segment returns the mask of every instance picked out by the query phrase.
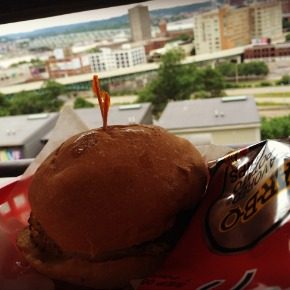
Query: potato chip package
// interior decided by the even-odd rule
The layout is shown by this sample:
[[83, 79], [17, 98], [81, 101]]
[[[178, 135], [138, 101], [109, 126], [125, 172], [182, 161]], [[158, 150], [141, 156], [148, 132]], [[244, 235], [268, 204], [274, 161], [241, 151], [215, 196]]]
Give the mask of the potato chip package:
[[193, 216], [189, 226], [173, 251], [168, 257], [158, 273], [144, 280], [138, 290], [167, 290], [178, 289], [182, 290], [233, 289], [290, 289], [290, 225], [289, 221], [290, 203], [290, 145], [285, 142], [266, 140], [240, 150], [235, 151], [209, 164], [210, 178], [206, 194]]

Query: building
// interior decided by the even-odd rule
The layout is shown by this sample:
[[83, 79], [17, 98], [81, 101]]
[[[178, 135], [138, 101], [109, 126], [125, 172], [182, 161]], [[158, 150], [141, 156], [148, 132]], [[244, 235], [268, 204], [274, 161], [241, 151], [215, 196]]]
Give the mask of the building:
[[0, 72], [0, 87], [5, 86], [9, 86], [14, 85], [20, 83], [25, 83], [30, 77], [31, 79], [31, 72], [29, 66], [29, 64], [23, 64], [18, 66], [6, 68], [2, 68]]
[[73, 54], [71, 49], [65, 48], [59, 48], [54, 50], [53, 55], [49, 57], [46, 65], [49, 77], [53, 79], [58, 78], [76, 75], [90, 73], [91, 69], [88, 58], [87, 56], [77, 55]]
[[196, 54], [209, 53], [232, 48], [249, 44], [251, 40], [249, 11], [248, 7], [237, 8], [226, 5], [220, 8], [211, 10], [197, 15], [194, 19], [194, 30]]
[[94, 53], [89, 55], [89, 61], [92, 72], [99, 72], [108, 71], [112, 69], [116, 69], [123, 68], [133, 67], [137, 65], [147, 63], [144, 46], [133, 46], [129, 44], [123, 44], [120, 49], [102, 48], [98, 51], [100, 52]]
[[167, 105], [160, 118], [158, 124], [173, 133], [185, 137], [197, 145], [208, 144], [241, 146], [242, 145], [255, 143], [260, 141], [260, 120], [258, 111], [253, 97], [240, 96], [242, 97], [230, 97], [206, 99], [201, 99], [171, 102]]
[[187, 36], [187, 37], [192, 39], [193, 37], [193, 32], [194, 24], [193, 19], [194, 18], [191, 17], [187, 18], [175, 21], [167, 22], [164, 19], [159, 22], [159, 32], [157, 32], [155, 36], [160, 37], [168, 37], [172, 39], [176, 38], [180, 36], [181, 37]]
[[249, 10], [248, 7], [233, 8], [229, 6], [223, 6], [220, 10], [221, 34], [221, 43], [222, 49], [227, 49], [241, 46], [249, 44], [251, 41], [251, 31]]
[[282, 20], [282, 8], [280, 0], [269, 0], [267, 1], [259, 2], [255, 2], [249, 6], [250, 12], [250, 17], [252, 33], [252, 39], [258, 38], [270, 38], [272, 42], [278, 42], [284, 41], [283, 33]]
[[288, 16], [289, 18], [290, 10], [290, 0], [281, 0], [282, 10], [282, 12], [283, 14]]
[[23, 115], [15, 116], [0, 117], [0, 161], [13, 160], [24, 158], [33, 158], [39, 153], [43, 146], [41, 140], [54, 126], [56, 122], [57, 118], [57, 113], [44, 113], [42, 114]]
[[154, 38], [149, 41], [146, 42], [144, 46], [146, 55], [148, 55], [151, 51], [156, 49], [163, 48], [170, 40], [170, 38], [168, 37], [157, 37], [159, 38]]
[[[257, 45], [250, 48], [245, 49], [244, 56], [245, 63], [246, 62], [254, 60], [255, 60], [267, 62], [276, 62], [274, 63], [281, 62], [290, 61], [290, 43], [283, 43], [281, 44], [277, 44], [275, 45], [273, 44]], [[287, 64], [290, 65], [290, 63]]]
[[195, 42], [196, 54], [209, 53], [232, 48], [249, 44], [251, 40], [249, 11], [247, 7], [236, 8], [226, 5], [223, 7], [202, 13], [198, 15], [194, 18], [194, 28]]
[[151, 39], [151, 21], [149, 12], [147, 6], [139, 5], [128, 10], [129, 22], [130, 22], [131, 34], [133, 42], [139, 42], [137, 41], [147, 40]]
[[261, 2], [255, 1], [247, 6], [236, 7], [227, 5], [208, 11], [198, 14], [194, 19], [194, 30], [196, 54], [210, 53], [222, 50], [250, 44], [254, 38], [254, 40], [258, 40], [262, 38], [268, 38], [273, 42], [278, 42], [283, 40], [282, 20], [282, 10], [280, 1], [276, 0], [271, 0]]
[[[153, 124], [152, 111], [152, 107], [151, 103], [141, 103], [142, 104], [119, 105], [121, 106], [115, 105], [110, 107], [108, 119], [108, 125], [117, 125], [140, 124]], [[102, 126], [102, 119], [100, 111], [98, 107], [94, 107], [96, 108], [92, 108], [76, 109], [75, 111], [80, 118], [90, 129], [94, 128], [98, 128]]]
[[210, 11], [209, 11], [196, 15], [194, 19], [194, 38], [195, 44], [196, 54], [201, 54], [210, 53], [222, 50], [221, 41], [221, 35], [219, 15], [219, 9], [215, 9]]
[[[144, 103], [140, 104], [135, 104], [118, 106], [116, 105], [110, 107], [108, 118], [108, 125], [118, 125], [141, 124], [152, 124], [153, 122], [152, 111], [152, 107], [151, 103]], [[102, 127], [102, 119], [100, 111], [98, 107], [93, 108], [89, 108], [77, 109], [74, 110], [80, 119], [89, 129], [98, 128]], [[49, 140], [52, 130], [42, 138], [42, 142], [45, 143]]]

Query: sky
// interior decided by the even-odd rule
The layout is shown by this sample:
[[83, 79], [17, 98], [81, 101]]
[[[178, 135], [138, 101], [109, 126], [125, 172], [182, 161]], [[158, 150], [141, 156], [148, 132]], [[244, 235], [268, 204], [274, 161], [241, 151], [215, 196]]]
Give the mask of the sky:
[[[136, 6], [136, 4], [132, 4], [128, 5], [124, 5], [115, 7], [92, 10], [82, 12], [66, 14], [67, 15], [56, 16], [33, 20], [4, 24], [0, 25], [0, 36], [10, 34], [16, 33], [27, 32], [39, 29], [51, 27], [55, 26], [66, 25], [76, 23], [87, 22], [96, 20], [107, 19], [109, 18], [127, 14], [129, 8]], [[153, 1], [149, 1], [138, 3], [148, 6], [149, 10], [153, 10], [172, 7], [179, 6], [201, 2], [204, 2], [205, 0], [155, 0]]]

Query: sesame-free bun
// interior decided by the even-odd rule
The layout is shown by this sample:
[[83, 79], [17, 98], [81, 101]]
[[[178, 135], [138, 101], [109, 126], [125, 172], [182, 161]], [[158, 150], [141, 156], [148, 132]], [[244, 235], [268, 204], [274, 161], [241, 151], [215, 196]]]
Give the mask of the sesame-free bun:
[[[88, 260], [78, 258], [56, 259], [43, 259], [43, 254], [34, 244], [31, 239], [29, 230], [28, 228], [21, 232], [18, 238], [18, 245], [27, 261], [39, 272], [55, 280], [65, 281], [74, 285], [79, 285], [96, 289], [116, 289], [121, 290], [122, 287], [127, 287], [129, 282], [135, 278], [138, 279], [146, 276], [156, 270], [162, 261], [165, 255], [157, 256], [148, 255], [134, 256], [130, 256], [120, 259], [101, 262], [92, 262]], [[72, 289], [68, 285], [68, 289]]]
[[[72, 266], [69, 261], [58, 261], [58, 266], [47, 266], [45, 261], [34, 263], [38, 270], [51, 276], [69, 281], [81, 281], [80, 277], [85, 277], [95, 288], [98, 283], [99, 275], [106, 278], [106, 272], [123, 270], [118, 275], [129, 270], [143, 268], [145, 275], [159, 259], [146, 256], [130, 257], [122, 257], [128, 266], [122, 267], [119, 260], [100, 262], [83, 261], [105, 254], [132, 247], [157, 238], [174, 225], [176, 216], [180, 212], [195, 206], [205, 189], [207, 174], [206, 165], [200, 154], [190, 142], [176, 136], [157, 126], [130, 125], [128, 126], [109, 126], [106, 130], [96, 129], [74, 136], [65, 142], [44, 161], [35, 174], [29, 192], [33, 218], [38, 221], [45, 233], [59, 248], [64, 253], [71, 257], [75, 255], [79, 258], [73, 262], [86, 263]], [[34, 249], [29, 254], [30, 237], [26, 233], [19, 244], [29, 261], [34, 261]], [[137, 267], [136, 258], [143, 266]], [[137, 270], [138, 274], [131, 277], [144, 276]], [[95, 270], [85, 270], [87, 267]], [[129, 275], [125, 274], [127, 280]]]

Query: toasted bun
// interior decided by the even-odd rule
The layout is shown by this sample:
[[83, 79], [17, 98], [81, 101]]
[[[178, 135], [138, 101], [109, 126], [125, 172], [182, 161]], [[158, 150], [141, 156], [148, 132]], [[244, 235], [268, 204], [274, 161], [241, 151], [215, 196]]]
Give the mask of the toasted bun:
[[[33, 216], [39, 223], [47, 235], [67, 256], [93, 258], [102, 254], [128, 248], [156, 238], [173, 226], [178, 213], [195, 205], [205, 190], [207, 175], [206, 165], [200, 154], [190, 142], [176, 136], [157, 126], [133, 125], [129, 126], [109, 126], [106, 131], [102, 129], [92, 130], [75, 136], [63, 143], [61, 147], [51, 154], [35, 173], [29, 192], [29, 197]], [[105, 278], [120, 270], [119, 275], [121, 280], [126, 277], [129, 270], [137, 277], [140, 268], [148, 269], [159, 260], [155, 257], [130, 257], [105, 263], [91, 263], [75, 259], [63, 261], [56, 264], [44, 264], [35, 258], [32, 251], [28, 258], [38, 270], [56, 278], [64, 275], [68, 281], [88, 277], [92, 281]], [[27, 246], [25, 252], [29, 254], [29, 246]]]
[[128, 286], [129, 282], [135, 278], [145, 277], [156, 270], [162, 261], [163, 256], [144, 256], [128, 257], [117, 260], [104, 262], [92, 262], [85, 260], [76, 258], [52, 260], [44, 260], [41, 251], [31, 242], [29, 229], [22, 231], [18, 238], [18, 246], [22, 251], [27, 261], [39, 272], [55, 280], [64, 280], [72, 284], [90, 287], [97, 289], [111, 289], [120, 288]]

